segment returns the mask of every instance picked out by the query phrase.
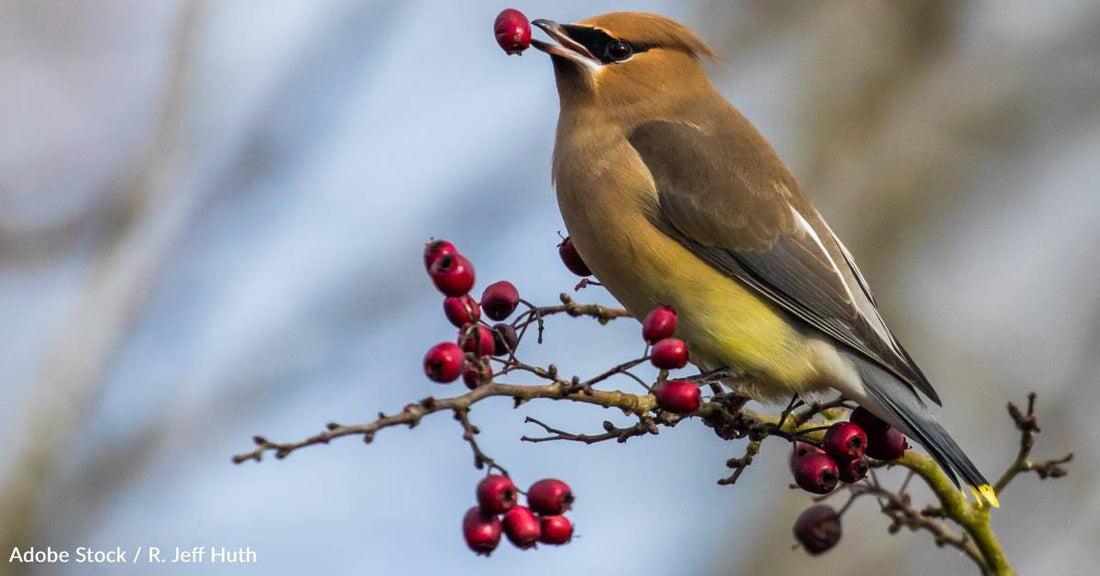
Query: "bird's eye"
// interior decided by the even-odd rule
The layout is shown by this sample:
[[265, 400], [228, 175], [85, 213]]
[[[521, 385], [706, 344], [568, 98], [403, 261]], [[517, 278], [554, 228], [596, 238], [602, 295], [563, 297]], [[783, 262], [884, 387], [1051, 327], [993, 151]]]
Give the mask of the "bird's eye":
[[633, 49], [629, 44], [622, 42], [614, 42], [609, 44], [606, 50], [607, 55], [611, 60], [618, 61], [626, 60], [628, 58], [633, 54]]

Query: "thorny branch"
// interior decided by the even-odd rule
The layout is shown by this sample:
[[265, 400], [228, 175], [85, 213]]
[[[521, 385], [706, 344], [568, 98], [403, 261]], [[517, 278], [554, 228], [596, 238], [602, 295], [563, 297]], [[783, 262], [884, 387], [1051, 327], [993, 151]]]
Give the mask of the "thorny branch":
[[[463, 439], [471, 447], [475, 466], [508, 475], [504, 468], [481, 450], [476, 438], [480, 431], [468, 418], [473, 405], [493, 397], [510, 397], [516, 407], [535, 399], [564, 400], [619, 410], [637, 421], [631, 426], [619, 427], [609, 421], [603, 421], [604, 433], [591, 435], [565, 431], [528, 416], [524, 422], [538, 426], [546, 436], [522, 436], [524, 442], [569, 441], [590, 444], [613, 440], [622, 444], [631, 438], [658, 434], [661, 426], [675, 426], [679, 421], [696, 417], [723, 439], [748, 439], [743, 455], [726, 461], [732, 472], [718, 484], [735, 484], [771, 436], [789, 443], [798, 440], [818, 445], [828, 424], [844, 417], [855, 405], [843, 398], [807, 404], [795, 396], [776, 417], [746, 409], [748, 398], [729, 392], [720, 392], [717, 382], [735, 380], [740, 374], [730, 369], [713, 370], [686, 378], [700, 384], [710, 384], [715, 392], [693, 415], [681, 416], [660, 411], [650, 385], [630, 371], [648, 359], [644, 357], [626, 361], [590, 378], [562, 377], [554, 364], [543, 367], [522, 363], [511, 349], [506, 357], [493, 357], [502, 366], [493, 380], [481, 384], [465, 394], [439, 399], [429, 396], [392, 415], [381, 414], [369, 423], [350, 425], [329, 423], [323, 432], [295, 442], [273, 442], [262, 436], [253, 437], [255, 449], [232, 457], [234, 462], [259, 461], [268, 451], [281, 460], [297, 450], [347, 436], [359, 436], [369, 444], [380, 430], [402, 426], [413, 428], [425, 417], [438, 412], [450, 412], [463, 428]], [[854, 500], [872, 495], [891, 522], [889, 533], [898, 533], [902, 527], [931, 534], [937, 545], [954, 547], [971, 559], [985, 575], [1015, 575], [991, 529], [989, 509], [966, 500], [930, 457], [911, 451], [891, 462], [872, 461], [872, 468], [905, 467], [910, 473], [896, 492], [883, 487], [874, 474], [858, 483], [846, 485], [850, 500], [840, 511], [842, 515]], [[1009, 401], [1007, 409], [1021, 435], [1018, 455], [994, 486], [999, 494], [1022, 472], [1034, 472], [1043, 479], [1063, 477], [1073, 454], [1050, 460], [1029, 460], [1040, 428], [1035, 416], [1035, 393], [1028, 396], [1026, 413]], [[625, 310], [575, 302], [566, 294], [560, 294], [561, 305], [543, 307], [529, 306], [513, 323], [520, 341], [533, 324], [541, 343], [547, 316], [590, 317], [603, 324], [629, 315]], [[906, 488], [913, 476], [919, 477], [930, 487], [938, 502], [922, 509], [913, 504]], [[643, 393], [596, 389], [618, 375], [628, 377], [645, 389]], [[499, 380], [513, 373], [526, 373], [542, 381], [538, 384], [512, 384]], [[654, 384], [662, 383], [668, 375], [663, 371]]]

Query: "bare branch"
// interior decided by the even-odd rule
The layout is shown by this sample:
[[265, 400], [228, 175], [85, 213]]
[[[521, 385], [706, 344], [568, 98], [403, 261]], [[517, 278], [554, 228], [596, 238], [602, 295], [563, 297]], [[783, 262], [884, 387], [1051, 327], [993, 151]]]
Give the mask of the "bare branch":
[[730, 476], [718, 480], [716, 484], [723, 485], [730, 485], [735, 484], [747, 467], [752, 464], [754, 458], [759, 452], [761, 444], [761, 440], [753, 440], [747, 444], [744, 456], [727, 460], [726, 466], [733, 470]]
[[[488, 398], [501, 396], [510, 397], [520, 403], [539, 398], [571, 401], [596, 405], [608, 408], [618, 408], [627, 414], [643, 414], [655, 408], [655, 401], [651, 395], [638, 395], [615, 391], [583, 390], [575, 387], [571, 383], [556, 378], [553, 383], [541, 385], [516, 385], [495, 382], [483, 385], [463, 395], [442, 399], [428, 397], [415, 404], [408, 404], [400, 413], [388, 416], [383, 414], [370, 423], [349, 426], [331, 423], [325, 431], [300, 441], [283, 443], [270, 441], [260, 436], [254, 437], [255, 449], [232, 457], [235, 464], [253, 460], [260, 461], [264, 452], [273, 452], [277, 458], [284, 458], [296, 450], [309, 446], [328, 443], [335, 439], [347, 436], [361, 436], [366, 443], [370, 443], [378, 431], [397, 426], [415, 427], [423, 417], [441, 411], [468, 411], [471, 406]], [[538, 369], [543, 375], [550, 376], [546, 370]]]
[[[896, 534], [903, 526], [912, 531], [926, 531], [932, 535], [937, 546], [951, 546], [964, 553], [979, 566], [983, 573], [989, 571], [981, 552], [967, 534], [954, 532], [945, 522], [934, 517], [926, 515], [920, 510], [913, 506], [909, 497], [905, 492], [905, 484], [896, 493], [881, 487], [878, 483], [864, 482], [848, 486], [854, 497], [862, 495], [872, 495], [879, 500], [881, 511], [893, 521], [887, 530], [892, 534]], [[904, 483], [908, 484], [908, 477]]]
[[470, 446], [473, 453], [475, 468], [481, 470], [487, 465], [491, 471], [496, 470], [508, 477], [508, 472], [491, 458], [484, 453], [477, 442], [476, 436], [481, 431], [469, 421], [469, 409], [457, 408], [453, 410], [455, 419], [463, 426], [463, 438]]
[[1074, 458], [1072, 453], [1060, 458], [1030, 462], [1029, 458], [1035, 443], [1037, 434], [1041, 431], [1035, 415], [1036, 392], [1031, 392], [1028, 396], [1027, 411], [1023, 412], [1012, 402], [1007, 402], [1007, 410], [1020, 434], [1019, 448], [1016, 457], [994, 486], [994, 491], [999, 494], [1022, 472], [1036, 472], [1041, 479], [1064, 477], [1067, 472], [1063, 466]]
[[544, 323], [544, 317], [564, 313], [572, 317], [580, 317], [585, 316], [593, 318], [602, 324], [606, 324], [612, 320], [631, 316], [625, 309], [609, 308], [594, 304], [577, 304], [567, 293], [561, 293], [559, 297], [562, 305], [538, 307], [528, 302], [522, 301], [529, 307], [528, 311], [520, 315], [513, 323], [514, 328], [521, 332], [527, 329], [530, 324], [536, 323], [538, 331], [538, 343], [543, 343]]
[[586, 444], [591, 444], [611, 440], [623, 443], [632, 437], [659, 433], [659, 429], [653, 419], [644, 416], [640, 417], [638, 423], [626, 428], [619, 428], [609, 421], [603, 421], [604, 434], [592, 435], [570, 433], [550, 426], [529, 416], [525, 418], [525, 422], [537, 425], [551, 435], [543, 437], [533, 437], [525, 436], [521, 437], [522, 441], [534, 443], [562, 440], [580, 442]]

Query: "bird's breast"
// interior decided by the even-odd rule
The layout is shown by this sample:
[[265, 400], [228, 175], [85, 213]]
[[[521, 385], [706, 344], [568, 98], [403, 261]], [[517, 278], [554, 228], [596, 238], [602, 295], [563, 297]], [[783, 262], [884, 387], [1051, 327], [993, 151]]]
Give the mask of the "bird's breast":
[[657, 197], [654, 181], [644, 163], [624, 138], [598, 136], [576, 139], [560, 137], [555, 148], [554, 173], [560, 211], [576, 248], [599, 280], [639, 320], [658, 305], [672, 305], [677, 309], [680, 319], [677, 335], [687, 341], [696, 362], [707, 367], [731, 366], [757, 373], [783, 391], [811, 386], [817, 376], [806, 354], [808, 341], [785, 320], [784, 314], [733, 279], [704, 262], [675, 239], [661, 231], [650, 218], [657, 208]]
[[656, 250], [653, 237], [647, 233], [650, 224], [645, 216], [646, 206], [657, 201], [652, 179], [639, 158], [624, 138], [614, 138], [596, 135], [575, 135], [572, 139], [559, 139], [555, 150], [554, 171], [558, 203], [567, 228], [580, 254], [596, 275], [621, 302], [633, 312], [646, 309], [651, 299], [650, 290], [631, 281], [647, 268]]

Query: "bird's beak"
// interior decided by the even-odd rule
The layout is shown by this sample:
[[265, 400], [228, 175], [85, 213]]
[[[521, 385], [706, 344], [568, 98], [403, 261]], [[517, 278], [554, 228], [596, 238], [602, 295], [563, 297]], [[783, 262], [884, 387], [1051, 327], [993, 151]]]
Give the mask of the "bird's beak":
[[557, 56], [571, 60], [586, 67], [594, 69], [599, 68], [602, 64], [600, 60], [591, 54], [585, 46], [570, 38], [566, 29], [556, 22], [545, 19], [536, 19], [531, 23], [546, 32], [557, 44], [548, 43], [536, 39], [531, 42], [537, 49], [553, 56]]

